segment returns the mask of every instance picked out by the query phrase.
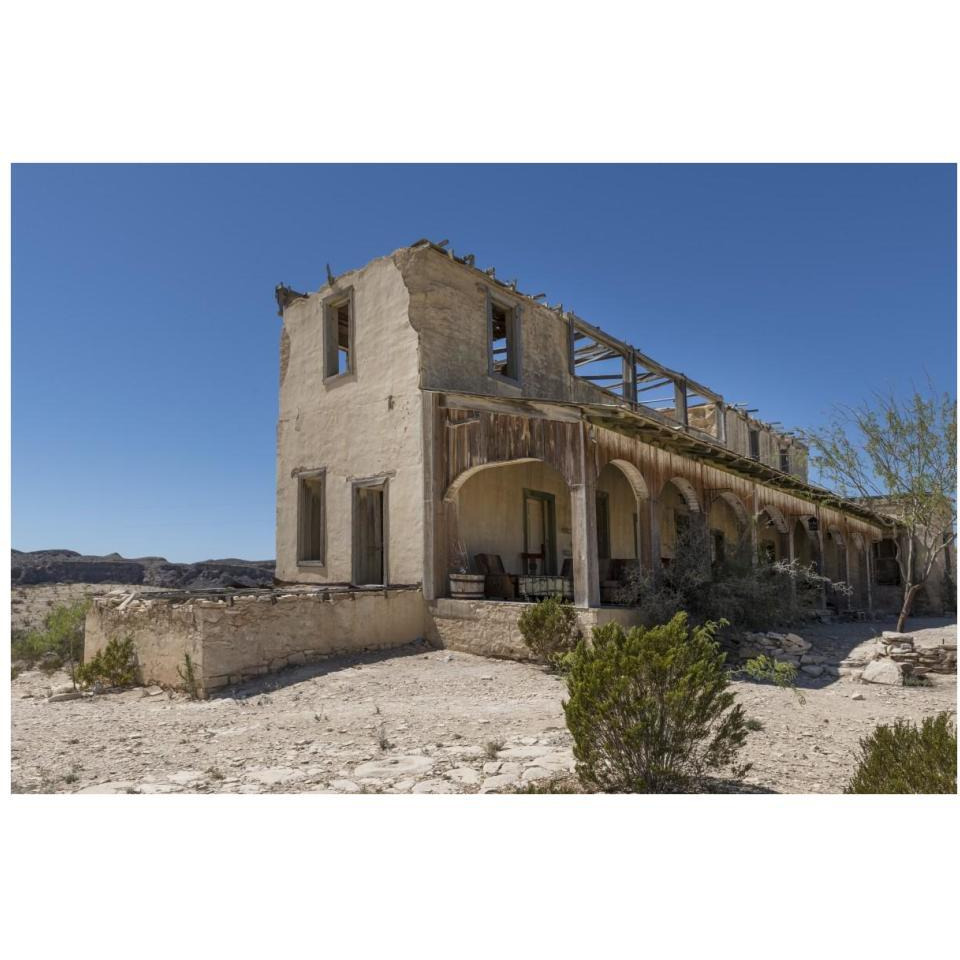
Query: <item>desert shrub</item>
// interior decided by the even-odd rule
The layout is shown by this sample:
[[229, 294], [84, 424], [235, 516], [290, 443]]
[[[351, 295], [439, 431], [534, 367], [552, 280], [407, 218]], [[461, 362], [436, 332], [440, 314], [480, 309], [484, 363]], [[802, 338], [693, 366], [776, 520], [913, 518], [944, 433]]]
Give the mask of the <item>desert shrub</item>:
[[611, 629], [599, 631], [592, 646], [581, 641], [573, 655], [567, 680], [570, 699], [563, 704], [567, 725], [573, 737], [578, 776], [586, 789], [610, 792], [679, 792], [691, 786], [709, 772], [730, 767], [735, 777], [741, 777], [748, 767], [736, 766], [736, 757], [747, 736], [745, 712], [728, 689], [729, 678], [724, 655], [714, 637], [719, 625], [711, 622], [690, 629], [685, 614], [677, 614], [668, 623], [650, 628], [634, 627], [628, 632]]
[[525, 609], [518, 620], [518, 626], [525, 644], [537, 658], [556, 669], [562, 666], [564, 657], [572, 652], [582, 637], [573, 605], [554, 598], [547, 598]]
[[812, 565], [805, 565], [796, 560], [771, 562], [764, 557], [754, 558], [749, 543], [745, 541], [722, 562], [709, 563], [706, 543], [701, 533], [692, 527], [679, 536], [675, 546], [675, 554], [668, 566], [655, 572], [641, 568], [628, 569], [617, 598], [620, 603], [640, 608], [645, 624], [666, 623], [678, 612], [687, 612], [694, 623], [725, 620], [736, 630], [764, 630], [779, 624], [795, 623], [811, 616], [819, 606], [822, 588], [826, 586], [841, 596], [851, 592], [847, 585], [832, 581], [816, 572]]
[[[190, 653], [185, 653], [184, 662], [183, 666], [177, 666], [177, 672], [191, 700], [196, 700], [200, 699], [200, 685]], [[262, 702], [266, 698], [260, 698]]]
[[805, 699], [802, 693], [796, 688], [796, 680], [798, 673], [797, 667], [792, 663], [777, 660], [765, 655], [761, 655], [755, 658], [748, 659], [744, 665], [743, 672], [748, 678], [756, 682], [765, 683], [772, 683], [779, 687], [792, 690], [801, 704], [805, 703]]
[[859, 765], [844, 792], [854, 794], [955, 794], [957, 790], [957, 742], [955, 722], [949, 713], [943, 712], [924, 719], [919, 729], [913, 722], [896, 721], [892, 726], [879, 724], [869, 736], [861, 739]]
[[88, 662], [76, 667], [75, 681], [85, 687], [98, 683], [112, 687], [122, 687], [133, 686], [139, 682], [139, 672], [135, 654], [133, 637], [129, 635], [121, 639], [111, 638], [105, 647], [101, 650]]
[[52, 670], [66, 665], [73, 672], [74, 666], [82, 662], [85, 620], [91, 602], [87, 599], [73, 603], [57, 605], [45, 618], [43, 628], [25, 633], [17, 632], [12, 636], [11, 659], [25, 662], [31, 665], [41, 661]]

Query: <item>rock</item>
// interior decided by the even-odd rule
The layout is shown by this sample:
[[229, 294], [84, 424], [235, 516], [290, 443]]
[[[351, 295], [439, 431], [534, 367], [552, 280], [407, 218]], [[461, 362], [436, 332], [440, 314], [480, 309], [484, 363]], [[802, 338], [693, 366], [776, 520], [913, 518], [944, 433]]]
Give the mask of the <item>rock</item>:
[[359, 793], [360, 789], [357, 783], [352, 780], [346, 779], [337, 779], [329, 783], [329, 788], [337, 792], [344, 793]]
[[419, 782], [413, 787], [411, 792], [415, 794], [449, 794], [456, 793], [456, 789], [449, 781], [435, 779]]
[[856, 701], [862, 701], [865, 699], [864, 694], [860, 692], [856, 692], [851, 695], [850, 699]]
[[893, 631], [882, 631], [881, 636], [885, 641], [892, 642], [913, 644], [914, 639], [911, 634], [904, 633], [900, 633]]
[[824, 666], [817, 664], [808, 664], [800, 667], [801, 671], [808, 676], [815, 678], [820, 677], [824, 672]]
[[864, 670], [862, 677], [863, 682], [888, 685], [902, 685], [903, 679], [903, 671], [901, 665], [891, 660], [872, 660]]
[[790, 633], [783, 636], [781, 643], [783, 646], [793, 648], [805, 653], [811, 648], [812, 644], [797, 634]]
[[483, 773], [490, 775], [494, 775], [498, 773], [503, 763], [499, 761], [488, 761], [483, 764]]
[[262, 767], [246, 770], [246, 776], [264, 785], [269, 786], [293, 782], [304, 779], [307, 774], [290, 768], [279, 767], [267, 768]]
[[803, 665], [816, 665], [824, 663], [825, 659], [824, 657], [818, 654], [803, 654], [799, 662]]
[[498, 752], [498, 757], [512, 760], [519, 759], [537, 758], [548, 751], [544, 746], [530, 745], [506, 748]]
[[192, 785], [198, 783], [207, 779], [207, 775], [198, 771], [184, 770], [168, 775], [167, 779], [171, 782], [179, 785], [186, 786]]
[[68, 692], [57, 693], [47, 697], [47, 702], [52, 703], [74, 700], [82, 698], [83, 694], [79, 691], [73, 690], [72, 689]]
[[554, 772], [543, 767], [537, 766], [533, 766], [526, 769], [522, 775], [521, 779], [524, 783], [550, 777]]
[[163, 695], [164, 691], [163, 688], [157, 685], [154, 685], [143, 688], [143, 697], [154, 697]]
[[448, 771], [445, 775], [449, 778], [459, 783], [467, 785], [474, 785], [480, 782], [480, 776], [477, 771], [469, 767], [460, 767]]
[[138, 785], [133, 781], [110, 781], [90, 786], [77, 791], [78, 794], [119, 794], [139, 792]]
[[391, 778], [414, 775], [427, 772], [433, 767], [433, 762], [430, 758], [422, 756], [401, 756], [387, 757], [361, 764], [354, 769], [354, 776], [358, 778]]
[[480, 790], [481, 793], [489, 793], [498, 792], [503, 789], [508, 788], [514, 785], [517, 777], [509, 775], [498, 775], [487, 778], [483, 783]]

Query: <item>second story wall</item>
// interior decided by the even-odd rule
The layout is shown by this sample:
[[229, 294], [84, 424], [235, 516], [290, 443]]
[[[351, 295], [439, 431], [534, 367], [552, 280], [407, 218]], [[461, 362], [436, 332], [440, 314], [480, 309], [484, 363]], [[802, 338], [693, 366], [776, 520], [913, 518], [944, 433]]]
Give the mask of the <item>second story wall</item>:
[[[409, 323], [407, 290], [393, 257], [384, 257], [339, 278], [316, 293], [288, 302], [284, 310], [280, 354], [280, 405], [277, 435], [277, 576], [281, 581], [308, 583], [350, 583], [354, 577], [354, 494], [356, 482], [385, 477], [387, 582], [399, 584], [419, 583], [422, 575], [422, 430], [417, 335]], [[302, 514], [300, 478], [322, 480], [322, 561], [300, 562], [302, 552], [298, 547]], [[350, 370], [329, 377], [338, 319], [331, 320], [328, 308], [349, 298], [352, 313], [349, 317]]]
[[[429, 247], [402, 250], [397, 256], [410, 292], [410, 318], [420, 337], [422, 388], [507, 397], [529, 397], [567, 401], [602, 402], [603, 394], [589, 384], [576, 380], [570, 372], [569, 325], [553, 310], [516, 295], [479, 273], [448, 259]], [[489, 373], [488, 297], [519, 312], [519, 368], [515, 383]]]

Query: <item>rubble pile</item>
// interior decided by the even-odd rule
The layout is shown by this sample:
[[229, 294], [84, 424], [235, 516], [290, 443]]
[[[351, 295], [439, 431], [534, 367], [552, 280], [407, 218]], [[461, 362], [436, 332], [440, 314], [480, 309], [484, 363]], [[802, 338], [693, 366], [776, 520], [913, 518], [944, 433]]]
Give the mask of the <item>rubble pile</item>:
[[811, 643], [795, 633], [765, 632], [767, 633], [747, 633], [740, 642], [735, 655], [743, 662], [761, 656], [766, 656], [778, 662], [786, 662], [794, 665], [804, 674], [812, 678], [816, 678], [824, 675], [839, 676], [840, 672], [835, 665], [827, 662], [827, 658], [814, 651]]

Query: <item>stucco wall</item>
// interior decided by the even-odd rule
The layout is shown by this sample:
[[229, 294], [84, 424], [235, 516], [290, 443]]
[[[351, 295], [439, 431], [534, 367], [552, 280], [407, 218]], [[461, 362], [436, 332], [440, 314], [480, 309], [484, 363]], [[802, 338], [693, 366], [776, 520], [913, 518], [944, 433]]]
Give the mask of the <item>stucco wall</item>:
[[[421, 397], [418, 388], [418, 338], [407, 317], [408, 297], [403, 278], [391, 256], [337, 278], [334, 289], [327, 286], [307, 298], [293, 301], [285, 308], [281, 352], [280, 405], [277, 442], [277, 579], [290, 583], [349, 583], [352, 579], [352, 481], [384, 475], [388, 477], [386, 531], [388, 584], [417, 584], [422, 580], [423, 504]], [[297, 564], [298, 471], [326, 470], [325, 565]], [[352, 288], [354, 301], [354, 373], [325, 381], [323, 374], [323, 300]]]
[[500, 554], [507, 572], [520, 573], [522, 569], [520, 553], [524, 551], [523, 504], [525, 488], [551, 494], [555, 497], [557, 548], [557, 574], [562, 569], [563, 560], [572, 556], [571, 511], [569, 489], [559, 473], [542, 463], [530, 462], [482, 469], [468, 478], [460, 489], [458, 499], [459, 532], [469, 555], [471, 569], [475, 569], [474, 558], [477, 553]]
[[414, 588], [382, 590], [314, 592], [284, 595], [256, 594], [224, 599], [135, 600], [121, 611], [118, 599], [97, 599], [86, 621], [85, 661], [90, 658], [114, 636], [132, 635], [144, 681], [175, 687], [183, 686], [178, 671], [189, 651], [204, 693], [293, 664], [300, 664], [334, 654], [396, 647], [416, 640], [426, 635], [425, 610], [421, 590]]
[[122, 639], [129, 635], [133, 637], [137, 659], [144, 682], [179, 687], [183, 683], [177, 669], [184, 666], [185, 656], [189, 652], [199, 678], [202, 672], [202, 640], [194, 609], [189, 605], [174, 603], [167, 600], [134, 599], [121, 609], [124, 598], [95, 598], [85, 620], [84, 661], [88, 662], [114, 638]]

